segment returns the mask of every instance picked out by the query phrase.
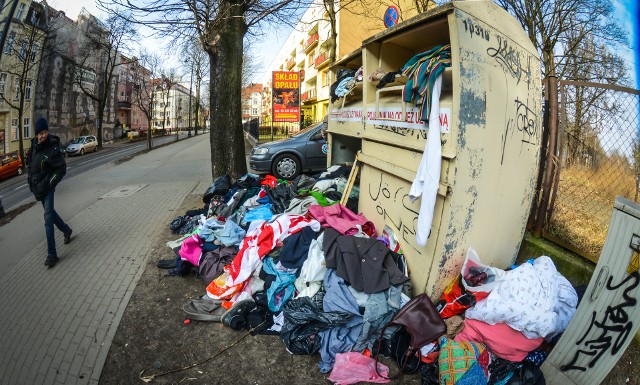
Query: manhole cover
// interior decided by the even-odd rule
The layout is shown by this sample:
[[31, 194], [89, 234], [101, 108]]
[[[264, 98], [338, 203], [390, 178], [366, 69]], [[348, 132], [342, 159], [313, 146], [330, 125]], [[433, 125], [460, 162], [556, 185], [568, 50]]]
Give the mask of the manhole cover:
[[119, 187], [104, 195], [100, 198], [115, 198], [131, 196], [138, 191], [147, 186], [147, 184], [142, 185], [137, 185], [123, 186]]

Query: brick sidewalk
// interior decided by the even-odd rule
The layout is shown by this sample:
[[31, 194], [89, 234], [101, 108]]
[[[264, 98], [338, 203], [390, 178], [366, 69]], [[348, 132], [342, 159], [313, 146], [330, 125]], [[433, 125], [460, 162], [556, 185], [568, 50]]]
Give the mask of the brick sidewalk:
[[[159, 231], [176, 215], [172, 211], [178, 207], [186, 195], [206, 189], [211, 179], [206, 164], [208, 141], [187, 141], [175, 145], [176, 149], [197, 148], [202, 159], [185, 160], [182, 155], [180, 164], [171, 163], [163, 167], [150, 167], [143, 178], [136, 178], [132, 184], [146, 185], [131, 195], [123, 197], [103, 197], [67, 221], [74, 230], [74, 238], [71, 244], [63, 245], [61, 234], [57, 233], [57, 246], [61, 260], [53, 269], [43, 267], [47, 241], [40, 242], [11, 269], [0, 281], [0, 357], [0, 385], [97, 384], [113, 337], [132, 293], [143, 270], [145, 260], [152, 252], [151, 248]], [[104, 177], [111, 178], [115, 172], [112, 168]]]

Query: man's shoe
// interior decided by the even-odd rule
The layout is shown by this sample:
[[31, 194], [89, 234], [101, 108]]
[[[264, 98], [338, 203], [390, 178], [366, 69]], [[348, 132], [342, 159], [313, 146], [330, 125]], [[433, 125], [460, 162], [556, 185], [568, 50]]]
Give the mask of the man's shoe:
[[64, 234], [64, 244], [69, 244], [71, 241], [72, 229], [70, 229], [68, 233]]
[[256, 307], [256, 302], [252, 299], [246, 299], [235, 302], [232, 307], [223, 314], [221, 318], [221, 322], [226, 326], [230, 327], [235, 330], [240, 330], [244, 328], [248, 324], [246, 316], [252, 309]]
[[53, 256], [49, 255], [45, 261], [44, 265], [50, 268], [53, 267], [57, 263], [59, 259], [57, 256]]

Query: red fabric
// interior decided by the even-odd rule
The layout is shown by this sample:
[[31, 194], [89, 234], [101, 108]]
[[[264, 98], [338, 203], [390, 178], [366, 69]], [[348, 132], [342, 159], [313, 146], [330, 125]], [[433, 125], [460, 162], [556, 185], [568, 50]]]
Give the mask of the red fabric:
[[266, 175], [260, 183], [262, 184], [260, 185], [267, 185], [271, 187], [276, 187], [278, 183], [278, 181], [276, 177], [272, 175]]
[[534, 350], [540, 346], [544, 340], [544, 338], [529, 339], [520, 332], [513, 329], [506, 324], [501, 324], [491, 325], [484, 322], [467, 318], [464, 323], [464, 327], [460, 333], [455, 337], [455, 341], [469, 341], [482, 343], [493, 353], [497, 356], [504, 359], [515, 362], [521, 361], [526, 357], [528, 353]]

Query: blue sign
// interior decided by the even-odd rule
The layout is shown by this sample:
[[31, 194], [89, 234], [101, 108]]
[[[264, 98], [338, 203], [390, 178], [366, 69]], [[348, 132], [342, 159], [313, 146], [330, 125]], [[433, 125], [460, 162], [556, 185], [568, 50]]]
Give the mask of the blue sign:
[[324, 154], [328, 154], [328, 143], [327, 145], [326, 143], [322, 145], [322, 151]]
[[388, 28], [397, 24], [399, 12], [397, 7], [395, 6], [389, 6], [385, 12], [384, 17], [384, 24], [386, 28]]

